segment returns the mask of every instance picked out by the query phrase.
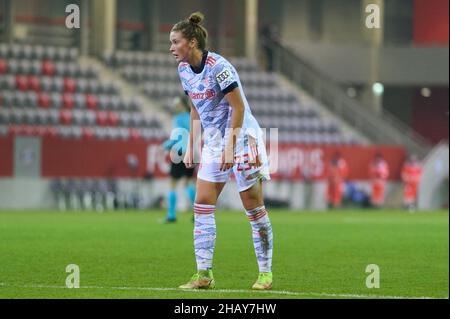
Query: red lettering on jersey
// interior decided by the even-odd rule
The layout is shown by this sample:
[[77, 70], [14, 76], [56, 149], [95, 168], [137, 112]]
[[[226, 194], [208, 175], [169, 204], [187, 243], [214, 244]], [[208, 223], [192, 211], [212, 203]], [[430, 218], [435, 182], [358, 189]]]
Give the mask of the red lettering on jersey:
[[216, 94], [214, 90], [210, 89], [209, 89], [202, 93], [198, 92], [198, 93], [189, 92], [189, 97], [192, 99], [212, 99], [214, 98]]

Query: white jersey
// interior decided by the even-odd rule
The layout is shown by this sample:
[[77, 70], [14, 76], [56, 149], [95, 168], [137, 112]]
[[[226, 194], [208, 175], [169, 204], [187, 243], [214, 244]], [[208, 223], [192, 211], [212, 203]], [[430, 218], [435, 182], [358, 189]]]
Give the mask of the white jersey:
[[180, 63], [178, 67], [179, 76], [184, 90], [191, 100], [199, 115], [204, 131], [204, 146], [214, 152], [222, 152], [226, 139], [225, 137], [226, 129], [230, 127], [231, 113], [232, 109], [224, 95], [237, 87], [240, 91], [245, 107], [244, 116], [241, 133], [238, 139], [238, 143], [243, 143], [247, 135], [257, 138], [263, 133], [257, 121], [252, 114], [247, 100], [243, 91], [241, 83], [236, 69], [224, 57], [212, 52], [205, 51], [203, 55], [201, 67], [197, 71], [187, 63]]

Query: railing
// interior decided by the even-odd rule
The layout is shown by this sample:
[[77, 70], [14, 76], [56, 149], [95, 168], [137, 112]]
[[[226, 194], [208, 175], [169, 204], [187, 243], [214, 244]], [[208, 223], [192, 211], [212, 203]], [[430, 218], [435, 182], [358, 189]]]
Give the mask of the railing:
[[273, 65], [274, 71], [281, 73], [345, 121], [351, 126], [363, 134], [374, 143], [383, 144], [397, 144], [404, 145], [408, 152], [417, 154], [422, 157], [426, 155], [432, 146], [422, 137], [415, 132], [408, 126], [384, 110], [378, 114], [370, 110], [358, 101], [349, 97], [342, 88], [337, 85], [334, 80], [303, 60], [291, 49], [285, 46], [281, 43], [267, 38], [262, 38], [262, 43], [265, 47], [272, 51], [273, 57]]

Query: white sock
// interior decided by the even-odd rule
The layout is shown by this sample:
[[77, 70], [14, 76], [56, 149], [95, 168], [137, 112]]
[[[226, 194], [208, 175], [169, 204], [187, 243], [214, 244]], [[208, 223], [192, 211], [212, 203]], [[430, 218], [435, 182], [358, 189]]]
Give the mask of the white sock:
[[256, 256], [259, 268], [259, 272], [271, 272], [272, 263], [273, 241], [273, 237], [272, 228], [265, 206], [261, 206], [249, 211], [246, 211], [246, 214], [251, 224], [252, 228], [252, 235], [254, 246]]
[[216, 235], [216, 228], [214, 210], [215, 212], [215, 205], [210, 205], [194, 203], [194, 214], [195, 218], [194, 229], [194, 243], [197, 266], [197, 270], [203, 270], [212, 269], [212, 262], [215, 245]]

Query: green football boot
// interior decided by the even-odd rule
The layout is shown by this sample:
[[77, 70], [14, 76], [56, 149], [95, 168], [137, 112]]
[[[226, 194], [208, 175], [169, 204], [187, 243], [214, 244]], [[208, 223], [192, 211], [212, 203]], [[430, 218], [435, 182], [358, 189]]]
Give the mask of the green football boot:
[[260, 272], [257, 280], [255, 283], [252, 287], [252, 289], [257, 290], [268, 290], [272, 288], [272, 272]]
[[213, 289], [215, 286], [215, 281], [213, 277], [213, 273], [211, 269], [203, 271], [199, 271], [195, 274], [194, 274], [189, 282], [183, 285], [179, 286], [179, 288], [184, 289]]

